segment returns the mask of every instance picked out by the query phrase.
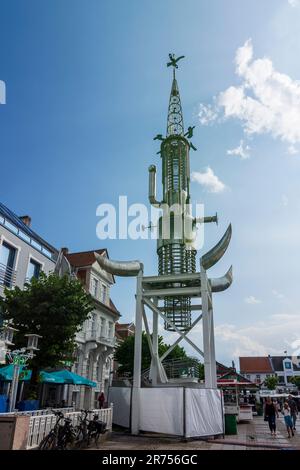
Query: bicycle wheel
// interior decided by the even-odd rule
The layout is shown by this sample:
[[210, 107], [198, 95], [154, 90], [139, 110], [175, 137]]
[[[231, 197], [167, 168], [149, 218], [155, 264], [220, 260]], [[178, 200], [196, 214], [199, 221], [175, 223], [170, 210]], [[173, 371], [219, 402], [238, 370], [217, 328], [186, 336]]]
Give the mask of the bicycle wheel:
[[38, 449], [41, 450], [52, 450], [56, 448], [56, 437], [54, 433], [49, 433], [41, 442], [39, 445]]

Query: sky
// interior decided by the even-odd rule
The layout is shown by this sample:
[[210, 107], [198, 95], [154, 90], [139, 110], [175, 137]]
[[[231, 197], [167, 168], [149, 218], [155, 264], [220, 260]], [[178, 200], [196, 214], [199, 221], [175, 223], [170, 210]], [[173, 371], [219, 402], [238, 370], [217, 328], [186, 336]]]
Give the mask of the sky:
[[[193, 202], [204, 203], [206, 215], [219, 214], [219, 225], [205, 226], [205, 244], [198, 257], [213, 246], [222, 236], [231, 221], [233, 228], [231, 245], [221, 262], [208, 273], [212, 276], [222, 276], [233, 264], [234, 282], [231, 289], [214, 297], [214, 311], [217, 359], [229, 365], [241, 355], [298, 354], [300, 347], [299, 245], [300, 219], [300, 192], [299, 188], [300, 156], [300, 41], [299, 33], [300, 2], [296, 0], [149, 0], [43, 0], [0, 0], [0, 78], [6, 87], [6, 103], [0, 105], [1, 201], [19, 215], [28, 214], [32, 217], [32, 228], [57, 248], [67, 246], [71, 252], [107, 248], [111, 259], [143, 261], [146, 275], [157, 273], [156, 241], [152, 240], [99, 240], [96, 235], [97, 218], [96, 209], [101, 202], [117, 205], [120, 194], [128, 196], [128, 203], [148, 203], [148, 166], [156, 163], [160, 179], [160, 162], [157, 143], [152, 138], [158, 133], [165, 134], [171, 75], [166, 63], [170, 52], [184, 56], [177, 74], [186, 126], [196, 125], [193, 144], [199, 149], [191, 154], [192, 192]], [[124, 322], [134, 320], [135, 279], [118, 279], [112, 290], [112, 298], [120, 311]], [[189, 336], [200, 345], [202, 340], [200, 325]], [[166, 341], [170, 342], [174, 336], [166, 334]], [[4, 87], [0, 86], [0, 103]]]

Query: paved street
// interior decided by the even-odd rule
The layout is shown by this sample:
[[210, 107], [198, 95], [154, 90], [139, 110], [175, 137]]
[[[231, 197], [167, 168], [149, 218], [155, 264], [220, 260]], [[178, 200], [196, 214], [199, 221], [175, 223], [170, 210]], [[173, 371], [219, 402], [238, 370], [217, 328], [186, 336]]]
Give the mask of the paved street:
[[300, 421], [297, 425], [297, 431], [294, 438], [288, 439], [284, 423], [281, 417], [277, 422], [278, 431], [276, 437], [272, 437], [269, 432], [268, 423], [264, 422], [263, 417], [254, 417], [254, 421], [247, 423], [242, 423], [238, 425], [238, 436], [225, 436], [225, 439], [219, 438], [215, 440], [202, 441], [194, 441], [184, 442], [178, 439], [167, 438], [163, 437], [153, 437], [153, 435], [144, 435], [137, 437], [133, 437], [128, 434], [119, 432], [114, 432], [109, 439], [101, 444], [99, 448], [103, 450], [170, 450], [236, 450], [287, 450], [289, 449], [300, 450]]

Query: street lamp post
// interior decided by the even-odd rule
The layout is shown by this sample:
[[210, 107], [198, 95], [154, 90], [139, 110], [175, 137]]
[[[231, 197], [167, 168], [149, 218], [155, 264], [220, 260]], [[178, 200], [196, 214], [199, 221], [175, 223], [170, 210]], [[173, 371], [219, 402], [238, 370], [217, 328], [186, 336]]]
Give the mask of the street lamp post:
[[[38, 351], [38, 341], [42, 336], [35, 334], [26, 334], [25, 337], [27, 337], [27, 347], [22, 348], [11, 351], [7, 349], [6, 352], [6, 356], [9, 361], [9, 363], [13, 365], [13, 374], [10, 392], [9, 408], [9, 412], [12, 412], [15, 408], [18, 386], [19, 378], [21, 367], [26, 365], [30, 359], [34, 357], [36, 351]], [[6, 346], [13, 346], [13, 339], [14, 331], [19, 331], [9, 325], [3, 328], [3, 336]]]

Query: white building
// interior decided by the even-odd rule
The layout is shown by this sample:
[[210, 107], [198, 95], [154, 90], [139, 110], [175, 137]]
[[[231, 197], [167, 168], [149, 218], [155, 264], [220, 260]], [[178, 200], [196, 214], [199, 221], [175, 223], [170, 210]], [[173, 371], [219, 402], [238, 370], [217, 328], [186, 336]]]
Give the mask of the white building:
[[0, 202], [0, 296], [4, 296], [4, 288], [13, 288], [16, 286], [23, 288], [25, 282], [33, 277], [38, 277], [40, 272], [43, 271], [47, 274], [55, 269], [55, 261], [59, 252], [30, 228], [31, 220], [29, 216], [19, 217]]
[[269, 356], [264, 357], [239, 357], [240, 365], [240, 370], [243, 375], [253, 382], [259, 385], [264, 385], [264, 381], [269, 377], [274, 376], [278, 378], [278, 388], [293, 388], [293, 385], [290, 380], [294, 377], [300, 376], [300, 356]]
[[72, 269], [84, 285], [86, 290], [90, 292], [94, 299], [95, 305], [89, 319], [85, 321], [81, 330], [77, 335], [76, 340], [78, 344], [76, 361], [72, 368], [72, 371], [89, 379], [97, 383], [96, 388], [70, 386], [69, 391], [68, 402], [75, 402], [77, 408], [91, 408], [97, 406], [97, 399], [100, 392], [104, 391], [106, 398], [108, 387], [112, 379], [113, 367], [113, 354], [115, 343], [115, 324], [121, 316], [110, 298], [110, 288], [115, 282], [114, 277], [101, 269], [95, 258], [95, 252], [103, 256], [108, 256], [106, 248], [101, 250], [73, 253], [69, 253], [65, 249], [65, 255], [70, 263]]
[[[28, 215], [19, 217], [4, 205], [0, 202], [0, 297], [4, 297], [4, 292], [5, 288], [14, 289], [16, 286], [23, 290], [25, 282], [30, 280], [33, 277], [38, 277], [42, 270], [47, 274], [54, 270], [56, 260], [58, 255], [58, 251], [31, 229], [31, 219]], [[0, 340], [0, 363], [5, 363], [5, 351], [8, 343]], [[2, 384], [2, 392], [7, 389], [7, 384]], [[1, 313], [0, 315], [0, 327], [2, 324]]]

